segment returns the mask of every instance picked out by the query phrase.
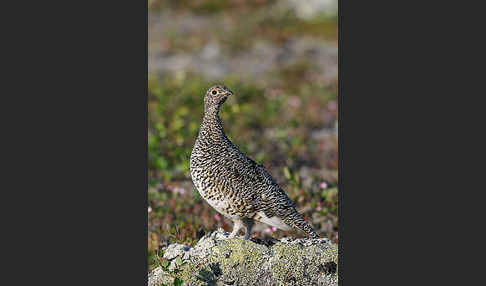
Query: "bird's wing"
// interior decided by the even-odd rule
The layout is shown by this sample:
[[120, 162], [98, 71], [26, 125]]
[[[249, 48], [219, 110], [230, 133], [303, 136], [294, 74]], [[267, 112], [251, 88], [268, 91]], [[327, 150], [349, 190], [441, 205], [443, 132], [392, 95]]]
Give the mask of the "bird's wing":
[[261, 201], [269, 212], [269, 215], [276, 215], [271, 213], [272, 212], [279, 212], [279, 210], [291, 207], [295, 207], [293, 203], [288, 196], [284, 191], [278, 184], [275, 179], [271, 176], [264, 166], [257, 163], [249, 157], [245, 156], [248, 163], [245, 165], [249, 167], [248, 174], [253, 187], [258, 189], [261, 196]]

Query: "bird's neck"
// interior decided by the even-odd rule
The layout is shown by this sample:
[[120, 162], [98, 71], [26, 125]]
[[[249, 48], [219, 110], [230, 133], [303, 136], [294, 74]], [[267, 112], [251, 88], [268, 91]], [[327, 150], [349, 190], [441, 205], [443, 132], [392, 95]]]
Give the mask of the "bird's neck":
[[204, 118], [210, 119], [214, 119], [219, 118], [219, 111], [220, 107], [219, 106], [211, 105], [206, 105], [205, 103], [204, 110]]
[[222, 121], [219, 116], [219, 107], [213, 107], [205, 109], [202, 125], [201, 124], [201, 129], [204, 130], [205, 135], [210, 137], [214, 141], [219, 141], [225, 139], [226, 137], [223, 127]]

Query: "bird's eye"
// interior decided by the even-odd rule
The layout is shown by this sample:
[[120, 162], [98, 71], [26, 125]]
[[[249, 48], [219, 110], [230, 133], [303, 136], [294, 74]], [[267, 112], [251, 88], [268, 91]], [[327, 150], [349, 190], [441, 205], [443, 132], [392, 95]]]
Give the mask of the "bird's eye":
[[213, 90], [212, 93], [214, 95], [218, 94], [217, 93], [217, 91]]

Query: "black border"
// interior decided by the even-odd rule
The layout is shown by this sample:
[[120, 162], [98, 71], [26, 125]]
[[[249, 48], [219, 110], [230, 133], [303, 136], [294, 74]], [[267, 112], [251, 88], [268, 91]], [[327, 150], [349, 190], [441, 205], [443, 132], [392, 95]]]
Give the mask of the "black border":
[[9, 112], [3, 122], [10, 126], [2, 134], [3, 139], [12, 143], [2, 160], [8, 167], [2, 181], [10, 182], [10, 186], [1, 187], [9, 198], [1, 201], [11, 208], [10, 214], [4, 216], [9, 222], [1, 232], [11, 240], [3, 244], [11, 251], [3, 254], [10, 268], [3, 273], [18, 284], [141, 285], [147, 284], [147, 79], [148, 75], [147, 54], [148, 27], [147, 1], [85, 1], [78, 3], [38, 3], [20, 3], [19, 9], [6, 9], [13, 17], [8, 26], [10, 33], [4, 35], [3, 42], [12, 49], [5, 54], [12, 62], [10, 66], [3, 66], [10, 72], [5, 82], [11, 89], [2, 93], [13, 102], [3, 105]]

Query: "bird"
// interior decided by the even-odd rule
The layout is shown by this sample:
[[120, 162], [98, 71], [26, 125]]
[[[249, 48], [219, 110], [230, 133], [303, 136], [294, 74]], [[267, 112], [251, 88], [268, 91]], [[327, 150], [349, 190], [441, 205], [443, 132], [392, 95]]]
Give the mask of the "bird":
[[220, 106], [234, 93], [227, 87], [223, 85], [216, 85], [209, 88], [204, 96], [204, 113], [200, 128], [190, 156], [190, 175], [195, 187], [205, 201], [217, 211], [233, 221], [233, 229], [227, 238], [235, 238], [243, 228], [245, 232], [243, 239], [248, 240], [251, 234], [251, 230], [256, 221], [287, 231], [293, 229], [299, 230], [314, 238], [320, 238], [318, 234], [296, 209], [295, 205], [269, 173], [264, 166], [256, 162], [241, 151], [238, 146], [232, 143], [225, 134], [222, 121], [219, 115]]

